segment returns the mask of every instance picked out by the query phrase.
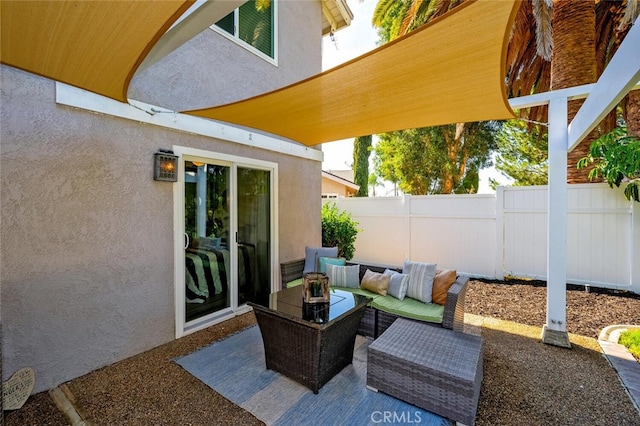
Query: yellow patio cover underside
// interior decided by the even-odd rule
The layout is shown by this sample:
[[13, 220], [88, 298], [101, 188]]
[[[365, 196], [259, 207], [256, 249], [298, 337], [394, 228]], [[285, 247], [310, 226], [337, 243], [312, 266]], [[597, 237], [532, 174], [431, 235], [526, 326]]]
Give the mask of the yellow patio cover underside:
[[10, 1], [2, 0], [0, 4], [1, 32], [1, 46], [0, 57], [2, 63], [97, 93], [126, 103], [128, 85], [136, 70], [153, 45], [190, 5], [193, 1]]
[[331, 141], [402, 129], [423, 127], [460, 122], [471, 122], [494, 119], [506, 119], [514, 116], [508, 104], [504, 80], [507, 43], [517, 8], [517, 1], [481, 0], [464, 4], [426, 26], [358, 58], [306, 80], [272, 92], [231, 104], [186, 112], [194, 115], [250, 127], [286, 137], [310, 146]]

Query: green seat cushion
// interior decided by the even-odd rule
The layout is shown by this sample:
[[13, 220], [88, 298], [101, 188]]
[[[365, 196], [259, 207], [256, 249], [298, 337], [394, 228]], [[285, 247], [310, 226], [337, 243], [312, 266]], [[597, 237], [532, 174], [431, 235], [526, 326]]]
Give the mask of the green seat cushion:
[[286, 283], [286, 287], [288, 288], [298, 286], [302, 284], [303, 282], [303, 278], [300, 278]]
[[410, 297], [406, 297], [402, 300], [389, 296], [376, 297], [372, 302], [371, 306], [380, 310], [404, 317], [412, 319], [435, 323], [443, 323], [444, 306], [432, 303], [426, 304]]
[[347, 292], [354, 293], [352, 294], [357, 294], [371, 298], [371, 299], [375, 299], [379, 297], [384, 297], [379, 294], [363, 289], [359, 288], [355, 288], [341, 287], [337, 286], [335, 287], [331, 287], [331, 289], [335, 289], [340, 290]]

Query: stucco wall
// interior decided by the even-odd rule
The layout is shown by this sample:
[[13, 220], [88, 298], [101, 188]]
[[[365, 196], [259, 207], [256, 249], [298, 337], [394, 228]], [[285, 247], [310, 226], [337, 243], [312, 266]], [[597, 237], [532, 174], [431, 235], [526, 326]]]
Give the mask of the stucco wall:
[[[152, 181], [153, 153], [159, 149], [179, 145], [278, 163], [279, 259], [286, 260], [301, 257], [307, 244], [320, 244], [320, 209], [321, 163], [300, 158], [63, 106], [55, 104], [55, 83], [49, 80], [2, 65], [1, 69], [0, 184], [1, 206], [0, 225], [1, 237], [0, 264], [3, 340], [3, 381], [20, 368], [30, 365], [36, 372], [35, 392], [45, 390], [95, 369], [173, 340], [175, 333], [173, 210], [173, 184]], [[301, 76], [320, 64], [319, 23], [316, 49], [300, 53], [296, 66], [303, 62]], [[138, 79], [137, 94], [156, 89]], [[208, 86], [209, 78], [200, 76], [197, 87]], [[163, 72], [170, 76], [172, 63], [166, 60]], [[157, 64], [153, 72], [160, 72], [163, 64]], [[158, 89], [158, 102], [162, 107], [162, 94]], [[195, 96], [193, 92], [185, 91], [184, 97]], [[316, 7], [316, 2], [298, 2]]]
[[320, 72], [322, 67], [321, 10], [320, 1], [280, 1], [278, 7], [278, 64], [274, 65], [211, 29], [207, 29], [191, 40], [133, 79], [129, 92], [130, 98], [161, 106], [176, 111], [181, 111], [228, 103], [267, 92], [304, 79]]

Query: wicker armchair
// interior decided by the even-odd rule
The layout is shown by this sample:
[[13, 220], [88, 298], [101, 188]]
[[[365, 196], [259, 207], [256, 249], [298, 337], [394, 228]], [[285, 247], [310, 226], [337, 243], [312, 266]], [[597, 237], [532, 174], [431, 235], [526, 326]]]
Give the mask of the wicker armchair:
[[[461, 275], [459, 275], [447, 294], [442, 323], [435, 323], [425, 322], [425, 324], [440, 326], [444, 328], [462, 332], [464, 329], [464, 313], [465, 299], [469, 277]], [[359, 333], [366, 336], [376, 338], [384, 332], [399, 316], [391, 313], [368, 306], [360, 325]], [[282, 288], [286, 288], [286, 283], [302, 278], [305, 260], [304, 258], [281, 263]], [[360, 267], [360, 280], [368, 269], [375, 272], [382, 272], [387, 268], [401, 271], [402, 268], [377, 265], [358, 264]], [[355, 265], [356, 263], [347, 262], [350, 265]]]

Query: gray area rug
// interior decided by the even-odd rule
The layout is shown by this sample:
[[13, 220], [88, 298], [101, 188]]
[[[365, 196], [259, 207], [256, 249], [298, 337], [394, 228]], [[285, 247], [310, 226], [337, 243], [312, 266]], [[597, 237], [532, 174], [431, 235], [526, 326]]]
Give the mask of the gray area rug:
[[302, 385], [274, 371], [266, 370], [262, 338], [258, 327], [254, 326], [193, 353], [174, 360], [187, 371], [229, 400], [250, 412], [268, 425], [360, 425], [401, 424], [447, 426], [452, 424], [449, 420], [379, 392], [375, 392], [366, 388], [366, 365], [368, 341], [359, 335], [356, 341], [353, 363], [345, 368], [319, 390], [317, 395]]

